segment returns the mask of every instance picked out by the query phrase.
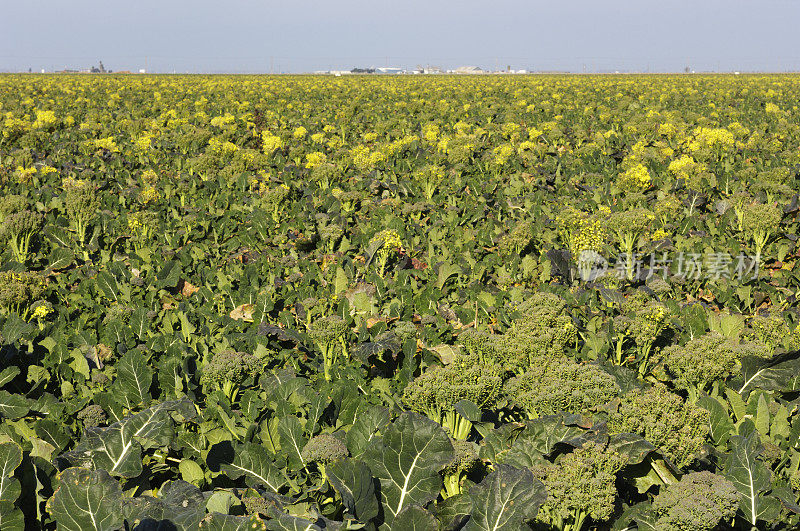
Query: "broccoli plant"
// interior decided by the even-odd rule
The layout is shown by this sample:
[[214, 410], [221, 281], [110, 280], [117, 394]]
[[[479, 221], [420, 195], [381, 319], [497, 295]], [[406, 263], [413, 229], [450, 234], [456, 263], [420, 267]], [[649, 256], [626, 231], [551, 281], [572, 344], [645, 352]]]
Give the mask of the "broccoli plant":
[[742, 235], [744, 239], [752, 244], [755, 255], [755, 262], [759, 265], [764, 248], [769, 241], [777, 232], [783, 216], [781, 209], [773, 205], [754, 203], [744, 207], [741, 221]]
[[[639, 374], [643, 377], [648, 373], [650, 366], [650, 357], [655, 344], [667, 330], [669, 325], [667, 308], [662, 303], [651, 300], [642, 292], [636, 292], [625, 300], [621, 308], [622, 313], [614, 318], [613, 323], [615, 338], [615, 363], [619, 365], [633, 365], [637, 367]], [[625, 344], [631, 341], [635, 344], [636, 353], [634, 356], [625, 356]]]
[[[632, 389], [622, 396], [618, 407], [610, 412], [608, 424], [612, 433], [632, 433], [640, 435], [655, 446], [678, 467], [682, 468], [689, 465], [700, 455], [709, 433], [709, 413], [700, 407], [684, 401], [682, 397], [671, 392], [662, 383], [643, 389]], [[654, 462], [660, 477], [667, 483], [675, 479], [664, 464]]]
[[[79, 245], [83, 248], [86, 238], [87, 231], [97, 214], [100, 204], [96, 189], [88, 183], [84, 181], [73, 181], [66, 189], [65, 206], [67, 215], [77, 236]], [[84, 249], [84, 256], [88, 259], [88, 252]]]
[[383, 277], [387, 265], [392, 254], [397, 248], [402, 247], [402, 241], [399, 234], [395, 230], [387, 229], [379, 232], [370, 240], [370, 247], [375, 249], [375, 259], [377, 260], [379, 276]]
[[770, 355], [775, 353], [777, 349], [782, 347], [789, 351], [800, 350], [800, 327], [796, 328], [793, 332], [784, 319], [778, 315], [755, 315], [750, 322], [748, 330], [745, 333], [745, 337], [750, 340], [757, 342], [765, 346]]
[[734, 484], [723, 476], [706, 471], [685, 474], [678, 482], [664, 487], [654, 499], [650, 507], [644, 510], [641, 515], [635, 518], [640, 526], [663, 531], [711, 531], [722, 528], [732, 528], [734, 519], [740, 503], [740, 495]]
[[15, 199], [7, 199], [4, 205], [5, 212], [2, 216], [2, 221], [0, 225], [0, 239], [6, 242], [11, 250], [14, 260], [22, 264], [26, 263], [31, 244], [40, 231], [44, 223], [44, 217], [40, 214], [27, 209], [16, 209], [22, 205]]
[[451, 441], [454, 447], [455, 455], [452, 461], [442, 470], [443, 481], [442, 498], [447, 498], [464, 493], [463, 483], [468, 475], [479, 468], [481, 461], [476, 452], [474, 443], [463, 440], [453, 439]]
[[617, 494], [616, 475], [626, 463], [626, 459], [616, 451], [595, 443], [587, 443], [582, 447], [561, 456], [554, 465], [548, 464], [534, 468], [534, 473], [544, 482], [548, 495], [547, 500], [538, 513], [536, 519], [536, 524], [561, 531], [580, 531], [589, 520], [597, 524], [607, 521], [614, 512]]
[[430, 202], [437, 190], [444, 181], [446, 176], [444, 167], [437, 165], [431, 165], [429, 164], [414, 172], [412, 176], [413, 180], [419, 183], [423, 187], [425, 198]]
[[632, 209], [612, 213], [607, 220], [608, 227], [625, 259], [626, 276], [628, 280], [633, 280], [635, 259], [634, 254], [639, 239], [649, 233], [651, 224], [655, 218], [655, 214], [646, 208], [634, 208]]
[[676, 387], [687, 391], [690, 402], [695, 403], [702, 392], [710, 392], [717, 396], [720, 392], [719, 385], [727, 379], [739, 372], [741, 359], [745, 357], [770, 357], [770, 351], [762, 345], [751, 342], [742, 342], [724, 336], [717, 332], [709, 332], [688, 342], [684, 345], [673, 345], [661, 351], [655, 363], [664, 368], [664, 376]]
[[345, 359], [348, 355], [346, 333], [348, 329], [348, 323], [340, 317], [334, 315], [318, 319], [311, 325], [308, 331], [313, 341], [322, 354], [323, 360], [323, 364], [324, 376], [327, 381], [331, 381], [331, 370], [339, 358], [340, 352]]
[[78, 412], [77, 419], [82, 422], [84, 429], [86, 429], [105, 425], [108, 419], [108, 416], [101, 406], [96, 404], [92, 404], [85, 407], [85, 408]]
[[345, 444], [338, 438], [334, 435], [329, 433], [322, 433], [311, 438], [303, 448], [301, 455], [305, 463], [315, 463], [322, 477], [326, 478], [325, 466], [348, 457], [349, 452]]
[[577, 329], [564, 301], [556, 295], [548, 293], [536, 293], [517, 308], [520, 317], [514, 320], [509, 331], [501, 336], [493, 336], [494, 350], [504, 365], [513, 372], [521, 373], [531, 367], [540, 365], [550, 358], [560, 358], [567, 347], [574, 346], [577, 340]]
[[577, 413], [589, 412], [613, 399], [618, 394], [618, 387], [614, 378], [595, 365], [578, 363], [565, 357], [532, 367], [526, 372], [507, 381], [504, 388], [506, 394], [510, 399], [523, 407], [530, 419], [562, 412]]
[[243, 352], [239, 352], [232, 349], [225, 349], [214, 354], [201, 368], [201, 376], [200, 381], [206, 391], [221, 390], [231, 402], [235, 402], [242, 387], [255, 382], [265, 366], [263, 360], [252, 354]]
[[35, 306], [47, 307], [45, 304], [33, 305], [43, 295], [47, 287], [47, 283], [43, 275], [37, 272], [7, 272], [0, 272], [0, 314], [5, 315], [15, 312], [26, 320]]
[[455, 439], [466, 440], [472, 430], [472, 422], [463, 416], [457, 409], [458, 403], [464, 400], [470, 401], [481, 409], [491, 408], [499, 398], [502, 390], [502, 368], [497, 365], [482, 365], [476, 358], [461, 356], [448, 366], [430, 368], [411, 382], [404, 390], [403, 401], [410, 410], [420, 413], [437, 422]]

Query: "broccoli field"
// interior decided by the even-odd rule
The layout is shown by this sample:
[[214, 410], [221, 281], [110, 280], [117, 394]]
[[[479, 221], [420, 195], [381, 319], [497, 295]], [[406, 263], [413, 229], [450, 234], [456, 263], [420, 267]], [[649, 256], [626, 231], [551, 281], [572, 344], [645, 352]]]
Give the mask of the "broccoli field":
[[242, 76], [0, 75], [0, 530], [521, 530], [786, 530], [800, 527], [800, 249], [797, 236], [800, 207], [800, 77], [788, 75], [459, 76]]

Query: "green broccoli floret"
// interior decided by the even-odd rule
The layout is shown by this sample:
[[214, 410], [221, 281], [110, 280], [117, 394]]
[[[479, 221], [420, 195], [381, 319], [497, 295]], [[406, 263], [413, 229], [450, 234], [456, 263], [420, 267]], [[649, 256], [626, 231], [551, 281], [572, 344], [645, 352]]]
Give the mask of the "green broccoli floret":
[[757, 203], [753, 203], [744, 207], [742, 217], [742, 231], [744, 239], [749, 242], [752, 242], [755, 253], [755, 260], [757, 264], [760, 263], [761, 256], [764, 248], [772, 236], [777, 232], [783, 216], [782, 210], [778, 207], [773, 205]]
[[762, 345], [750, 342], [742, 343], [735, 339], [728, 338], [717, 332], [709, 332], [688, 342], [684, 345], [673, 345], [665, 349], [659, 354], [657, 362], [661, 364], [670, 380], [677, 388], [686, 390], [692, 403], [696, 402], [702, 392], [706, 392], [716, 383], [738, 373], [741, 359], [745, 357], [770, 357], [770, 351]]
[[349, 452], [345, 444], [338, 438], [334, 435], [329, 433], [323, 433], [309, 439], [301, 453], [304, 462], [316, 464], [322, 476], [326, 477], [325, 470], [325, 466], [348, 457]]
[[464, 440], [468, 437], [472, 428], [472, 423], [460, 415], [455, 408], [456, 404], [464, 399], [470, 401], [482, 409], [490, 409], [497, 401], [501, 393], [503, 369], [497, 365], [482, 365], [478, 360], [461, 355], [449, 366], [429, 368], [421, 375], [408, 384], [403, 393], [403, 402], [410, 410], [423, 414], [443, 426], [454, 439]]
[[265, 498], [261, 496], [243, 496], [241, 500], [247, 514], [253, 516], [270, 516], [270, 506], [275, 504], [272, 504]]
[[340, 351], [343, 357], [347, 357], [347, 348], [346, 333], [348, 329], [348, 323], [340, 317], [334, 315], [316, 320], [311, 326], [308, 332], [310, 336], [322, 354], [323, 358], [323, 364], [324, 376], [327, 381], [331, 381], [331, 369], [338, 360]]
[[779, 316], [773, 316], [755, 315], [750, 323], [749, 329], [745, 334], [746, 338], [760, 343], [766, 346], [770, 354], [773, 354], [777, 348], [783, 347], [791, 351], [800, 349], [800, 335], [797, 330], [793, 333], [789, 326], [783, 318]]
[[474, 443], [462, 440], [455, 439], [451, 440], [455, 451], [455, 455], [452, 461], [442, 471], [444, 486], [442, 492], [443, 499], [463, 493], [463, 487], [462, 483], [467, 476], [478, 468], [481, 462], [476, 452]]
[[256, 380], [263, 369], [265, 363], [253, 354], [227, 349], [214, 354], [201, 368], [201, 384], [210, 389], [221, 390], [232, 403], [236, 400], [241, 386], [246, 384], [250, 380]]
[[532, 223], [528, 221], [524, 221], [518, 223], [515, 227], [502, 238], [498, 246], [500, 255], [506, 257], [520, 255], [528, 246], [531, 242], [534, 236]]
[[556, 295], [542, 292], [535, 294], [517, 308], [522, 317], [515, 320], [507, 333], [500, 336], [492, 336], [491, 341], [495, 342], [494, 351], [502, 360], [503, 365], [513, 372], [521, 373], [530, 368], [544, 363], [551, 358], [559, 358], [563, 356], [565, 348], [576, 343], [577, 337], [577, 329], [564, 301]]
[[0, 223], [4, 222], [7, 217], [13, 214], [26, 210], [28, 207], [28, 202], [23, 196], [10, 194], [12, 195], [7, 195], [0, 198]]
[[93, 404], [87, 406], [77, 414], [77, 419], [83, 422], [83, 428], [90, 428], [105, 425], [108, 419], [107, 414], [100, 405]]
[[597, 523], [608, 520], [613, 513], [617, 496], [616, 475], [626, 463], [625, 458], [615, 451], [593, 443], [589, 443], [584, 446], [562, 456], [555, 464], [533, 468], [534, 474], [538, 476], [546, 486], [548, 495], [536, 518], [536, 523], [562, 531], [580, 531], [588, 518]]
[[43, 226], [44, 218], [41, 214], [28, 210], [22, 210], [7, 214], [0, 225], [0, 239], [8, 243], [15, 261], [24, 264], [27, 259], [31, 243]]
[[734, 484], [723, 476], [705, 471], [686, 474], [679, 482], [664, 487], [652, 502], [651, 510], [655, 518], [654, 528], [660, 531], [710, 531], [716, 529], [723, 522], [730, 526], [739, 506], [739, 494]]
[[678, 467], [682, 468], [692, 463], [700, 454], [709, 432], [709, 412], [693, 404], [685, 402], [680, 396], [673, 393], [663, 384], [657, 384], [648, 388], [632, 390], [623, 395], [618, 408], [610, 413], [608, 422], [611, 433], [631, 433], [638, 434], [657, 447], [661, 453], [674, 462]]
[[66, 213], [78, 237], [78, 243], [82, 248], [84, 244], [87, 230], [91, 223], [96, 217], [100, 204], [96, 188], [92, 186], [84, 181], [76, 181], [66, 189], [65, 205]]
[[595, 365], [577, 363], [567, 357], [544, 365], [533, 367], [523, 374], [507, 381], [505, 385], [505, 394], [524, 408], [531, 419], [562, 412], [577, 413], [588, 412], [612, 400], [618, 394], [618, 387], [613, 377]]
[[43, 295], [48, 284], [41, 273], [29, 271], [21, 272], [0, 272], [0, 311], [4, 316], [14, 311], [26, 320], [33, 307], [33, 303]]
[[[665, 333], [669, 326], [669, 313], [666, 307], [660, 302], [649, 300], [643, 292], [636, 292], [627, 298], [621, 308], [622, 314], [614, 318], [614, 329], [616, 336], [616, 363], [620, 365], [629, 364], [637, 364], [639, 375], [643, 377], [648, 373], [650, 364], [650, 356], [655, 342]], [[636, 350], [636, 355], [632, 357], [624, 357], [625, 342], [633, 340]]]

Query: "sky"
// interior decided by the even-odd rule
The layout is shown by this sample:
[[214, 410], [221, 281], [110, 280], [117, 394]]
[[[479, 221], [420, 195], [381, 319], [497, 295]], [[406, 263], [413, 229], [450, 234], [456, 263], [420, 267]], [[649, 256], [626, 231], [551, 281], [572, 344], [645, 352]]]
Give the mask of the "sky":
[[470, 64], [486, 69], [502, 68], [582, 72], [615, 71], [676, 72], [688, 67], [697, 71], [800, 71], [800, 0], [592, 0], [341, 0], [337, 1], [301, 0], [159, 0], [0, 0], [0, 71], [83, 69], [102, 61], [108, 69], [155, 72], [230, 73], [306, 72], [360, 67], [436, 65], [447, 69]]

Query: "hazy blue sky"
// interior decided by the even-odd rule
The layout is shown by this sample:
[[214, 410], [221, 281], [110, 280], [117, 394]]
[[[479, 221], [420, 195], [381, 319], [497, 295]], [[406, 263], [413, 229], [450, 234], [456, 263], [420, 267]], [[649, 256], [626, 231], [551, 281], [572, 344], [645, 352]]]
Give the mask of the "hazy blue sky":
[[17, 0], [0, 0], [0, 70], [85, 68], [102, 60], [107, 68], [167, 72], [247, 72], [302, 71], [388, 65], [406, 67], [429, 64], [450, 67], [464, 65], [581, 71], [611, 70], [678, 71], [688, 65], [697, 70], [800, 70], [800, 0], [613, 0], [609, 1], [567, 0], [398, 0], [282, 1], [226, 0]]

